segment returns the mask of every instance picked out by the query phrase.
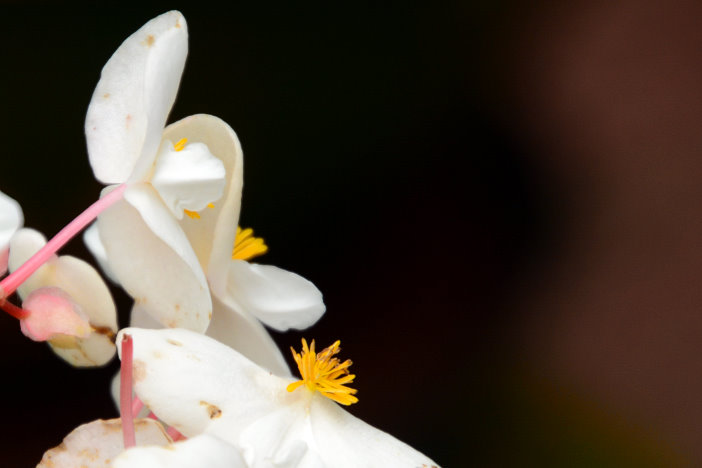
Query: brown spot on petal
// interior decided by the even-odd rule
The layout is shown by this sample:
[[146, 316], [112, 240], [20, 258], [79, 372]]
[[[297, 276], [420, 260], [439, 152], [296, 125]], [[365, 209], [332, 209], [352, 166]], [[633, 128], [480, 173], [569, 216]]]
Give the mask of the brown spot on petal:
[[182, 346], [184, 345], [180, 342], [176, 340], [170, 339], [170, 338], [166, 340], [169, 344], [176, 346]]
[[105, 93], [103, 96], [103, 98], [108, 99], [110, 97], [110, 93]]
[[151, 47], [154, 44], [155, 40], [154, 36], [152, 35], [148, 35], [146, 39], [145, 44], [147, 47]]
[[180, 304], [176, 304], [174, 305], [175, 311], [180, 311], [181, 307]]
[[175, 25], [175, 28], [181, 28], [181, 25], [178, 19]]
[[222, 413], [221, 409], [215, 405], [212, 404], [204, 401], [200, 401], [200, 405], [205, 407], [208, 413], [210, 419], [216, 419], [220, 417]]
[[142, 381], [146, 376], [146, 364], [142, 361], [135, 360], [133, 363], [133, 381], [136, 383]]
[[131, 114], [127, 114], [125, 121], [125, 124], [128, 129], [131, 123], [132, 118]]

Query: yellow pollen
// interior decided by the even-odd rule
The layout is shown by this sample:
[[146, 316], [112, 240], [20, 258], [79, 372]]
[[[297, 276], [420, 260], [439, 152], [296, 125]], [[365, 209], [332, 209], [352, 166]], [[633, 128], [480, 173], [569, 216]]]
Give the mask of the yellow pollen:
[[340, 344], [339, 340], [319, 353], [315, 354], [315, 343], [313, 339], [309, 348], [305, 339], [302, 338], [302, 351], [299, 355], [291, 346], [291, 351], [299, 369], [302, 379], [287, 386], [287, 391], [292, 392], [304, 384], [311, 391], [318, 391], [324, 396], [344, 405], [349, 405], [358, 402], [358, 398], [354, 396], [358, 391], [345, 385], [353, 382], [355, 375], [349, 373], [348, 369], [352, 364], [351, 360], [341, 361], [334, 356], [340, 352]]
[[177, 152], [183, 150], [187, 143], [187, 138], [183, 138], [177, 142], [174, 146], [174, 150]]
[[253, 229], [250, 228], [242, 229], [238, 226], [237, 228], [234, 246], [232, 253], [232, 259], [243, 260], [248, 260], [266, 253], [268, 248], [263, 239], [259, 238], [253, 236]]
[[[199, 213], [195, 211], [184, 209], [184, 213], [189, 217], [192, 219], [201, 219], [201, 217]], [[214, 208], [214, 204], [213, 203], [209, 203], [206, 208]]]

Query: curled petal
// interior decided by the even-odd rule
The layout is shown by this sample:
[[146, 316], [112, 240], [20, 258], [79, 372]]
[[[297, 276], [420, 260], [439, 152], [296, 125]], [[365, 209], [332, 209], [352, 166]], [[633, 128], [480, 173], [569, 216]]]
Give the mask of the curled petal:
[[153, 19], [125, 40], [105, 65], [89, 106], [86, 118], [85, 127], [90, 163], [96, 178], [104, 183], [120, 183], [126, 181], [133, 172], [138, 181], [150, 167], [158, 149], [166, 120], [175, 99], [187, 52], [187, 29], [185, 20], [179, 12], [171, 11]]
[[[110, 462], [124, 450], [121, 422], [118, 418], [109, 420], [98, 420], [79, 426], [66, 436], [62, 444], [46, 452], [37, 468], [102, 468], [110, 466]], [[140, 419], [135, 421], [135, 429], [137, 444], [142, 445], [166, 445], [171, 441], [160, 424], [152, 419]]]
[[112, 464], [112, 468], [198, 468], [202, 467], [213, 468], [248, 468], [238, 450], [231, 445], [214, 436], [203, 434], [182, 442], [178, 442], [165, 447], [151, 446], [135, 447], [129, 449], [116, 458]]
[[229, 275], [227, 281], [227, 295], [224, 301], [230, 303], [232, 307], [248, 312], [267, 325], [279, 331], [285, 331], [291, 328], [303, 329], [312, 325], [321, 317], [325, 310], [321, 292], [311, 282], [296, 274], [273, 266], [254, 264], [239, 260], [230, 261]]
[[216, 294], [224, 294], [228, 267], [231, 256], [239, 216], [243, 181], [243, 153], [237, 136], [228, 124], [216, 117], [204, 114], [191, 116], [169, 125], [164, 132], [164, 138], [175, 142], [186, 137], [189, 144], [198, 143], [205, 144], [213, 156], [221, 160], [224, 166], [226, 183], [222, 197], [210, 208], [200, 211], [200, 219], [192, 219], [186, 216], [180, 222], [208, 278], [212, 291]]
[[151, 178], [151, 184], [157, 191], [161, 198], [176, 218], [183, 219], [184, 209], [195, 212], [205, 209], [209, 203], [217, 201], [223, 193], [225, 182], [225, 171], [222, 161], [213, 156], [205, 144], [201, 143], [190, 143], [180, 150], [174, 150], [171, 141], [165, 140], [155, 164], [154, 174]]
[[[131, 191], [137, 187], [131, 186], [125, 194], [136, 193], [139, 197], [115, 203], [98, 217], [100, 236], [105, 247], [111, 267], [125, 289], [139, 304], [164, 326], [186, 328], [204, 333], [210, 321], [212, 306], [209, 292], [204, 275], [184, 235], [168, 211], [158, 200], [152, 188], [143, 186], [145, 191], [151, 190], [156, 201], [150, 201], [147, 194]], [[140, 212], [150, 215], [148, 226]], [[163, 236], [155, 235], [152, 227], [156, 228]], [[142, 210], [138, 211], [132, 204], [137, 204]], [[163, 237], [167, 238], [171, 242], [165, 242]]]

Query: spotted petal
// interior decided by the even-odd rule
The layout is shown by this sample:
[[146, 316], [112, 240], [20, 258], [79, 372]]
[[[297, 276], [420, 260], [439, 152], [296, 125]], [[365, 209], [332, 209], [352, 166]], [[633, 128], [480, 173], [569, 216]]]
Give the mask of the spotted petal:
[[129, 449], [116, 458], [112, 464], [112, 468], [199, 468], [203, 467], [212, 468], [248, 468], [238, 450], [231, 445], [214, 436], [204, 434], [165, 447], [153, 446], [138, 446]]
[[153, 19], [125, 40], [105, 65], [89, 106], [86, 118], [85, 127], [90, 163], [97, 179], [104, 183], [119, 183], [127, 181], [132, 173], [138, 181], [150, 167], [158, 149], [167, 117], [174, 102], [187, 54], [187, 29], [185, 20], [179, 11], [171, 11]]
[[153, 188], [146, 184], [133, 184], [125, 192], [125, 199], [116, 203], [102, 213], [98, 219], [99, 233], [113, 271], [126, 291], [145, 309], [164, 326], [188, 328], [198, 332], [204, 332], [209, 324], [212, 308], [208, 286], [201, 268], [184, 234], [166, 207], [162, 205]]
[[[112, 460], [124, 450], [121, 422], [118, 418], [110, 420], [98, 420], [79, 426], [66, 436], [62, 444], [46, 452], [37, 468], [106, 468]], [[135, 433], [137, 445], [166, 445], [171, 441], [160, 424], [152, 419], [140, 419], [135, 421]]]
[[274, 266], [254, 264], [239, 260], [231, 260], [227, 280], [226, 296], [221, 299], [233, 309], [250, 313], [265, 324], [279, 331], [285, 331], [291, 328], [304, 329], [314, 324], [326, 312], [321, 292], [311, 282], [296, 274]]

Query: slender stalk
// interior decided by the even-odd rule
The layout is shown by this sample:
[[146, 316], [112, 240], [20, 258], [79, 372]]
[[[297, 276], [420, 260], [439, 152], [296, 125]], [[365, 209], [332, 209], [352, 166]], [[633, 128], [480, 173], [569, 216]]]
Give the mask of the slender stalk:
[[2, 304], [0, 304], [0, 308], [10, 315], [14, 317], [19, 320], [26, 318], [30, 315], [29, 311], [21, 308], [5, 300], [2, 300]]
[[133, 355], [133, 341], [130, 335], [124, 334], [123, 340], [121, 344], [122, 350], [121, 357], [120, 404], [120, 410], [125, 450], [136, 445], [134, 422], [132, 411], [132, 377]]
[[18, 287], [53, 255], [71, 239], [80, 232], [89, 224], [101, 213], [110, 206], [122, 198], [126, 188], [126, 184], [121, 184], [108, 194], [97, 201], [90, 206], [60, 231], [42, 248], [16, 270], [1, 281], [0, 282], [0, 300], [9, 297]]

